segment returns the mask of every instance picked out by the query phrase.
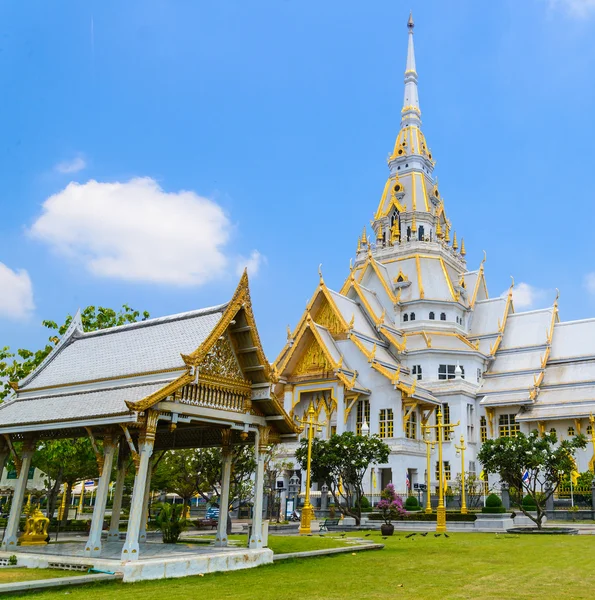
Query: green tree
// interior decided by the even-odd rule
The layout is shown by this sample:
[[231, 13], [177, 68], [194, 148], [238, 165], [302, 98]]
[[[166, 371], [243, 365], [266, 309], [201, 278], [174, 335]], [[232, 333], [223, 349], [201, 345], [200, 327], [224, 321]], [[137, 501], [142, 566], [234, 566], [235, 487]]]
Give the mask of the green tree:
[[[49, 320], [42, 321], [42, 325], [51, 331], [48, 341], [44, 348], [34, 351], [19, 348], [15, 353], [7, 346], [0, 349], [0, 402], [12, 392], [11, 382], [17, 382], [23, 379], [38, 366], [51, 351], [65, 332], [72, 321], [72, 316], [68, 315], [63, 324], [59, 326], [56, 322]], [[139, 320], [146, 320], [151, 315], [146, 311], [140, 312], [124, 304], [119, 311], [103, 307], [88, 306], [80, 313], [84, 331], [92, 331], [135, 322]]]
[[273, 445], [268, 446], [265, 454], [264, 471], [264, 492], [268, 498], [267, 507], [267, 515], [269, 519], [276, 518], [279, 522], [280, 510], [279, 502], [280, 498], [277, 494], [277, 481], [280, 475], [285, 471], [294, 469], [294, 463], [282, 456], [287, 454], [287, 450], [283, 446]]
[[[367, 469], [374, 464], [387, 462], [390, 451], [388, 446], [377, 436], [363, 436], [357, 435], [352, 432], [346, 432], [340, 435], [336, 434], [326, 441], [314, 437], [312, 446], [311, 477], [313, 481], [326, 483], [333, 497], [335, 504], [343, 514], [355, 518], [357, 526], [361, 520], [361, 500], [364, 494], [363, 485], [363, 479]], [[302, 468], [306, 470], [307, 456], [307, 440], [303, 439], [300, 446], [296, 452], [296, 458]]]
[[[555, 432], [540, 436], [536, 430], [527, 435], [519, 433], [514, 438], [504, 437], [486, 441], [478, 454], [478, 460], [482, 463], [485, 473], [498, 473], [502, 481], [508, 484], [512, 493], [511, 498], [517, 507], [541, 529], [547, 500], [551, 497], [564, 480], [575, 468], [574, 455], [577, 449], [586, 447], [586, 438], [581, 435], [558, 442]], [[536, 509], [535, 518], [523, 505], [523, 495], [528, 495], [534, 502]]]

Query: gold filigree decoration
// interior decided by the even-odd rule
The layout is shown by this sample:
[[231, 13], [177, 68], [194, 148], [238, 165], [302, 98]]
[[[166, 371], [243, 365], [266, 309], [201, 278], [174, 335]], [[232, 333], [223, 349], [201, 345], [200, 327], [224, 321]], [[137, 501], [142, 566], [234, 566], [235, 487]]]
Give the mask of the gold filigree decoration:
[[237, 380], [245, 383], [245, 378], [237, 360], [235, 353], [227, 336], [222, 336], [214, 345], [199, 366], [199, 373], [223, 377], [227, 379]]
[[325, 327], [333, 334], [339, 334], [345, 332], [340, 320], [333, 309], [328, 302], [325, 302], [321, 308], [317, 313], [314, 320], [319, 324]]
[[327, 358], [323, 350], [317, 342], [313, 341], [308, 347], [300, 359], [294, 371], [294, 375], [308, 375], [333, 370], [333, 366]]

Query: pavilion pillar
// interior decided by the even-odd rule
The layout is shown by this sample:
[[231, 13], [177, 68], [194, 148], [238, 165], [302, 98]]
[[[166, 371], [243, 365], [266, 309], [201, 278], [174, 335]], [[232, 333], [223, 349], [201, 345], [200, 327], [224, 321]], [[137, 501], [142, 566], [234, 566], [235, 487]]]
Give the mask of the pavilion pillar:
[[337, 434], [341, 434], [345, 432], [345, 409], [344, 386], [339, 384], [337, 387], [337, 400], [336, 423], [336, 430]]
[[147, 538], [147, 524], [149, 515], [150, 493], [150, 489], [153, 471], [153, 458], [150, 458], [146, 481], [143, 502], [143, 512], [141, 522], [139, 537], [139, 542], [146, 542]]
[[8, 459], [10, 453], [8, 447], [0, 441], [0, 480], [1, 480], [4, 468]]
[[116, 447], [115, 441], [110, 434], [103, 438], [103, 462], [101, 474], [97, 488], [95, 501], [89, 535], [84, 551], [84, 555], [88, 557], [100, 557], [102, 545], [101, 540], [104, 519], [114, 456]]
[[23, 502], [26, 490], [28, 475], [35, 446], [35, 442], [27, 441], [22, 449], [20, 470], [16, 482], [9, 516], [2, 545], [2, 550], [10, 550], [16, 548], [18, 541], [20, 516], [22, 511]]
[[107, 537], [108, 541], [120, 540], [119, 526], [121, 515], [122, 503], [124, 490], [124, 486], [128, 460], [128, 455], [123, 450], [123, 446], [121, 446], [119, 455], [116, 482], [114, 492], [111, 517], [110, 522], [110, 526]]
[[249, 548], [254, 549], [258, 549], [263, 547], [262, 538], [262, 525], [264, 477], [265, 449], [265, 443], [263, 439], [263, 433], [259, 427], [259, 431], [256, 435], [255, 452], [256, 466], [255, 479], [254, 483], [255, 487], [255, 496], [253, 509], [252, 528], [249, 543]]
[[231, 472], [232, 462], [232, 451], [229, 445], [222, 446], [222, 472], [219, 516], [215, 544], [216, 547], [224, 547], [228, 545], [228, 533], [227, 529], [228, 519]]
[[144, 513], [143, 508], [147, 477], [149, 472], [150, 460], [153, 452], [158, 415], [156, 411], [150, 410], [147, 413], [147, 424], [143, 433], [139, 439], [139, 454], [140, 458], [134, 484], [125, 544], [122, 550], [121, 558], [125, 561], [138, 560], [139, 556], [139, 537], [142, 518]]

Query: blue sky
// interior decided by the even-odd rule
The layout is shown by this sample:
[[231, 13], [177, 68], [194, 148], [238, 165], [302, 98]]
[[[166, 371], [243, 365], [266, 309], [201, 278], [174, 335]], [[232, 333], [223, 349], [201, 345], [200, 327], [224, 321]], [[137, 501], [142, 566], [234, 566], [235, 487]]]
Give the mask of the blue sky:
[[243, 265], [250, 264], [253, 301], [263, 343], [271, 361], [283, 345], [287, 323], [295, 324], [318, 281], [319, 262], [329, 287], [340, 288], [363, 225], [369, 222], [387, 176], [386, 160], [399, 127], [409, 8], [413, 9], [423, 128], [433, 152], [447, 212], [459, 237], [465, 237], [469, 269], [476, 268], [486, 250], [490, 295], [503, 293], [514, 274], [518, 290], [517, 309], [551, 305], [558, 286], [563, 320], [595, 316], [594, 204], [590, 181], [595, 155], [595, 44], [595, 0], [547, 0], [364, 2], [291, 0], [198, 2], [149, 0], [65, 2], [3, 2], [0, 6], [0, 289], [0, 346], [37, 348], [46, 340], [41, 319], [63, 320], [66, 314], [89, 304], [117, 307], [124, 302], [158, 316], [227, 301]]

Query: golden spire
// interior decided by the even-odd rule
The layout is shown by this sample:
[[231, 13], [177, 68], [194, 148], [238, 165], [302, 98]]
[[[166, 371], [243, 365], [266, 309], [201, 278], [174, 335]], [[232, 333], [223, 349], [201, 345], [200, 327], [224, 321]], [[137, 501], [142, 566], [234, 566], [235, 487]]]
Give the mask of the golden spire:
[[398, 242], [400, 234], [398, 222], [398, 218], [397, 220], [396, 218], [391, 231], [391, 242], [393, 245]]
[[448, 221], [445, 226], [446, 230], [445, 236], [445, 240], [448, 244], [450, 241], [450, 227], [448, 223]]
[[364, 225], [363, 232], [361, 239], [361, 244], [363, 245], [367, 245], [368, 243], [368, 241], [366, 232], [366, 228]]
[[377, 240], [378, 242], [382, 242], [383, 238], [383, 234], [382, 225], [383, 224], [379, 223], [377, 233]]
[[453, 244], [452, 246], [454, 250], [457, 250], [459, 246], [458, 245], [456, 233], [456, 230], [453, 235]]
[[411, 229], [412, 233], [415, 233], [417, 231], [416, 220], [415, 215], [413, 215], [412, 220], [412, 224]]
[[464, 242], [464, 238], [461, 238], [461, 247], [460, 254], [463, 256], [467, 255], [466, 254], [465, 246]]
[[436, 227], [436, 233], [437, 237], [442, 238], [443, 234], [442, 228], [439, 218]]

